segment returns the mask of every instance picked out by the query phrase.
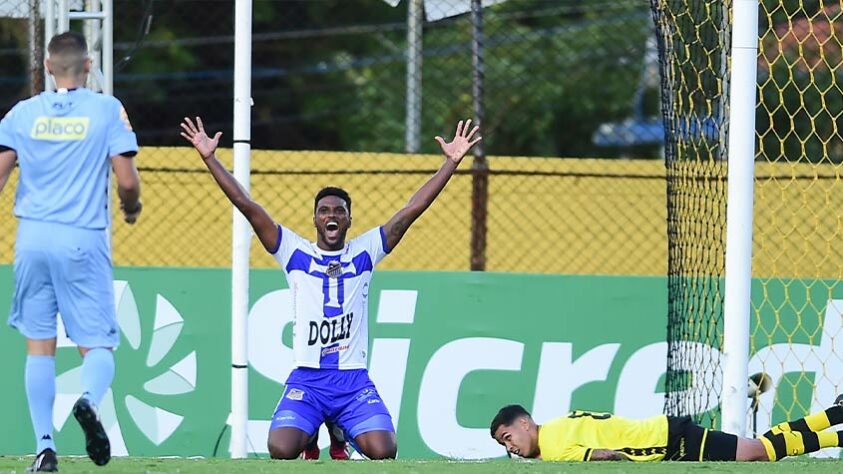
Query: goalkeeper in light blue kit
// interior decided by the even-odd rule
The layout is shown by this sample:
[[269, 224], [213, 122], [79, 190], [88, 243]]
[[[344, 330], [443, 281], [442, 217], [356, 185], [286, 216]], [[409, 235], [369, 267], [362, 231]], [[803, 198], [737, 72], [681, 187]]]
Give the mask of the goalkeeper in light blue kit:
[[83, 394], [73, 407], [73, 413], [85, 434], [87, 455], [99, 466], [110, 461], [110, 444], [96, 409], [111, 385], [116, 368], [112, 351], [121, 339], [114, 308], [112, 267], [108, 231], [110, 218], [108, 201], [109, 167], [115, 172], [124, 220], [133, 224], [141, 212], [139, 177], [133, 158], [138, 148], [136, 138], [121, 103], [115, 98], [95, 93], [83, 87], [91, 67], [85, 40], [79, 33], [67, 32], [53, 37], [48, 46], [49, 57], [44, 64], [55, 79], [57, 92], [45, 92], [16, 104], [0, 123], [0, 192], [18, 162], [20, 170], [14, 209], [18, 222], [14, 260], [15, 287], [8, 323], [27, 338], [25, 386], [37, 447], [32, 471], [57, 471], [56, 447], [53, 438], [53, 405], [55, 397], [55, 360], [57, 329], [57, 312], [61, 314], [67, 334], [78, 347], [83, 359], [81, 373]]

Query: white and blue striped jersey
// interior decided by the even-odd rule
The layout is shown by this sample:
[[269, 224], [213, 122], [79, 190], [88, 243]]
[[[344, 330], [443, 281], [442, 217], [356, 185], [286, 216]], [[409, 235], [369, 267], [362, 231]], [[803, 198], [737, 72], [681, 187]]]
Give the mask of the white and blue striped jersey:
[[287, 228], [279, 225], [279, 240], [277, 250], [273, 255], [284, 270], [288, 284], [293, 294], [294, 332], [293, 341], [294, 363], [296, 367], [331, 369], [358, 369], [367, 367], [368, 335], [368, 299], [371, 278], [374, 268], [388, 252], [385, 234], [382, 227], [375, 228], [354, 239], [348, 241], [343, 249], [336, 251], [326, 251]]
[[87, 229], [105, 229], [109, 222], [107, 189], [112, 156], [134, 152], [138, 149], [136, 138], [121, 103], [116, 98], [81, 88], [70, 91], [45, 92], [16, 104], [0, 123], [0, 145], [16, 150], [20, 173], [13, 213], [20, 218], [66, 224]]

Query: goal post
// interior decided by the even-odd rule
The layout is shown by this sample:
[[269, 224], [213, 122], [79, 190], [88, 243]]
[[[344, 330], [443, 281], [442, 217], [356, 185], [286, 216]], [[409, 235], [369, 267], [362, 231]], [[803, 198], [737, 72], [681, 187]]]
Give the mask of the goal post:
[[697, 422], [738, 433], [761, 434], [774, 424], [826, 408], [843, 389], [843, 321], [843, 187], [843, 134], [840, 126], [843, 109], [843, 16], [839, 2], [759, 0], [650, 0], [659, 44], [663, 122], [665, 126], [668, 227], [668, 343], [665, 412], [693, 416]]
[[732, 11], [731, 65], [729, 85], [729, 121], [731, 125], [728, 140], [727, 238], [725, 260], [724, 329], [723, 356], [724, 360], [723, 391], [720, 398], [723, 418], [721, 430], [743, 436], [746, 430], [747, 385], [748, 375], [752, 248], [755, 134], [756, 77], [758, 45], [758, 0], [734, 0]]

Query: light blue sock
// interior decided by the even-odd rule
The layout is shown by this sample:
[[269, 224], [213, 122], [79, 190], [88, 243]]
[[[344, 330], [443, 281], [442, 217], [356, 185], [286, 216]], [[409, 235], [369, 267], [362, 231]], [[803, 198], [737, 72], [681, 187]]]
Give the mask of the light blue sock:
[[28, 355], [26, 360], [25, 373], [25, 386], [37, 447], [36, 454], [47, 448], [56, 450], [53, 434], [53, 407], [56, 393], [55, 372], [55, 356]]
[[96, 405], [100, 404], [111, 384], [114, 378], [115, 368], [114, 356], [111, 350], [104, 348], [95, 348], [88, 351], [83, 360], [81, 376], [82, 382], [83, 396]]

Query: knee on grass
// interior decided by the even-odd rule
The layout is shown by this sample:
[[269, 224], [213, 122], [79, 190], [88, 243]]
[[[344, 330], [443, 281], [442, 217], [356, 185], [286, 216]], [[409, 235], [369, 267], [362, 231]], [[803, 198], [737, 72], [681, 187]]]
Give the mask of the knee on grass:
[[364, 454], [370, 459], [374, 460], [387, 459], [395, 459], [397, 454], [397, 447], [394, 443], [389, 445], [385, 445], [369, 446]]
[[296, 447], [292, 446], [287, 446], [276, 444], [270, 442], [268, 445], [269, 454], [272, 459], [283, 460], [297, 459], [300, 455], [302, 450]]
[[298, 459], [304, 449], [290, 444], [278, 443], [274, 443], [271, 441], [266, 445], [269, 449], [269, 457], [273, 459]]

